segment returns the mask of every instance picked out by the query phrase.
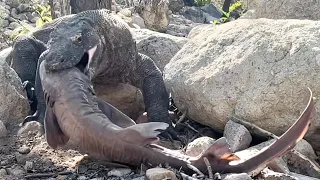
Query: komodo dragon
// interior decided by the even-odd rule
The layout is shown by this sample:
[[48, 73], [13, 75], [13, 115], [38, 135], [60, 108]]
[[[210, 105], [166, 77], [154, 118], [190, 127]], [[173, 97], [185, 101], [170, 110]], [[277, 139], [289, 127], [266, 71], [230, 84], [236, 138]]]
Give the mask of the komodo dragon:
[[41, 54], [47, 61], [47, 69], [54, 71], [70, 68], [78, 64], [81, 60], [88, 61], [89, 57], [89, 49], [95, 47], [96, 49], [95, 54], [92, 54], [92, 61], [90, 61], [90, 68], [86, 73], [90, 78], [94, 84], [129, 83], [142, 91], [149, 122], [165, 122], [169, 124], [169, 132], [162, 135], [170, 135], [175, 139], [177, 139], [168, 111], [169, 105], [169, 96], [164, 84], [161, 72], [152, 59], [143, 54], [138, 53], [135, 40], [134, 40], [127, 24], [120, 18], [111, 14], [108, 10], [92, 10], [61, 17], [45, 24], [44, 26], [27, 36], [22, 36], [17, 38], [13, 46], [12, 63], [11, 67], [15, 70], [23, 82], [28, 81], [35, 84], [36, 95], [38, 101], [36, 113], [27, 117], [23, 123], [30, 121], [38, 121], [43, 124], [45, 107], [40, 79], [36, 73], [38, 60]]
[[40, 76], [47, 107], [45, 117], [46, 140], [52, 148], [56, 148], [65, 144], [70, 140], [78, 147], [90, 155], [117, 164], [125, 164], [131, 166], [138, 167], [142, 164], [154, 166], [167, 163], [172, 167], [180, 169], [189, 174], [194, 173], [188, 167], [188, 163], [194, 166], [204, 173], [208, 174], [207, 168], [204, 162], [204, 156], [208, 159], [214, 172], [225, 173], [233, 172], [234, 173], [250, 172], [265, 165], [294, 147], [296, 143], [304, 137], [315, 114], [315, 109], [311, 90], [308, 104], [300, 117], [284, 134], [265, 150], [261, 150], [258, 154], [245, 161], [241, 162], [239, 158], [232, 153], [225, 138], [220, 138], [203, 153], [197, 157], [190, 157], [152, 143], [157, 140], [157, 130], [162, 130], [168, 127], [168, 124], [161, 122], [153, 122], [137, 124], [127, 116], [115, 108], [96, 97], [90, 80], [88, 76], [84, 74], [89, 65], [80, 63], [71, 69], [53, 72], [47, 69], [46, 60], [40, 64]]

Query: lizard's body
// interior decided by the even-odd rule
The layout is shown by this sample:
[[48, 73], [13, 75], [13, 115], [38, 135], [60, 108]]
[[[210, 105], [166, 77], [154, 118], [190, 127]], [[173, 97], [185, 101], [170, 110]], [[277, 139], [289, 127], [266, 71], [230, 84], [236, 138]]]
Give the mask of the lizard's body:
[[78, 64], [81, 60], [88, 59], [88, 50], [96, 46], [96, 50], [90, 63], [90, 68], [85, 72], [90, 78], [94, 84], [128, 83], [139, 88], [142, 92], [148, 116], [149, 122], [167, 122], [172, 129], [171, 122], [168, 112], [169, 101], [168, 96], [163, 80], [161, 71], [150, 58], [137, 52], [137, 47], [127, 24], [119, 18], [111, 14], [106, 10], [91, 10], [75, 14], [66, 16], [56, 19], [51, 22], [47, 23], [41, 28], [33, 33], [29, 36], [18, 37], [13, 47], [12, 66], [15, 70], [23, 82], [27, 80], [35, 84], [36, 94], [38, 101], [37, 112], [35, 116], [30, 116], [26, 121], [38, 119], [42, 124], [44, 116], [45, 108], [40, 80], [36, 74], [38, 61], [41, 55], [47, 62], [48, 70], [54, 71], [71, 68]]

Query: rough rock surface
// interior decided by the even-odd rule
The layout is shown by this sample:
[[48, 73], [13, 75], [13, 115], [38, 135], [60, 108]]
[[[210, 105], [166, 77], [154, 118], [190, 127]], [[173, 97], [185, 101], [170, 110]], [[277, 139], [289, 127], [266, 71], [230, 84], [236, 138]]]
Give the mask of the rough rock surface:
[[239, 151], [248, 148], [252, 140], [252, 138], [250, 132], [242, 125], [229, 120], [226, 124], [224, 132], [224, 138], [225, 136], [227, 140], [230, 145], [230, 147], [233, 153], [234, 152]]
[[252, 179], [248, 174], [244, 173], [241, 173], [237, 174], [228, 174], [222, 179], [225, 180], [252, 180]]
[[7, 131], [6, 127], [2, 121], [0, 119], [0, 138], [3, 138], [7, 136]]
[[186, 155], [192, 156], [195, 157], [197, 156], [209, 148], [215, 141], [214, 139], [209, 137], [204, 136], [199, 138], [198, 138], [193, 141], [189, 143], [186, 149]]
[[132, 29], [133, 35], [136, 40], [137, 44], [138, 51], [152, 58], [162, 72], [164, 67], [171, 59], [182, 47], [187, 41], [187, 38], [181, 37], [177, 37], [170, 35], [153, 31], [146, 29]]
[[[190, 118], [207, 125], [221, 132], [229, 117], [234, 116], [248, 121], [277, 135], [284, 133], [295, 121], [306, 106], [309, 94], [306, 87], [310, 87], [315, 97], [319, 96], [320, 90], [318, 85], [320, 80], [318, 75], [320, 71], [320, 44], [317, 40], [320, 35], [320, 25], [317, 21], [303, 20], [242, 19], [216, 26], [209, 25], [201, 27], [201, 30], [190, 32], [188, 41], [166, 66], [164, 70], [165, 81], [168, 89], [171, 93], [178, 108], [183, 109], [188, 108]], [[305, 139], [309, 141], [315, 150], [320, 149], [320, 118], [319, 113], [312, 123]], [[320, 109], [319, 102], [315, 108]]]
[[320, 1], [310, 0], [284, 0], [280, 1], [274, 0], [268, 0], [260, 1], [256, 0], [252, 0], [247, 4], [245, 3], [247, 9], [255, 9], [255, 18], [281, 19], [302, 19], [319, 20], [320, 18], [320, 13], [318, 10], [320, 7]]
[[135, 120], [135, 119], [139, 118], [137, 117], [144, 112], [145, 104], [144, 106], [143, 97], [141, 91], [137, 88], [129, 84], [119, 83], [121, 84], [113, 85], [98, 85], [94, 86], [95, 91], [97, 96], [107, 102], [114, 106], [124, 113], [128, 116]]
[[137, 11], [142, 18], [144, 19], [144, 22], [147, 28], [156, 31], [161, 32], [165, 32], [169, 23], [169, 1], [167, 0], [151, 0], [149, 1], [140, 1], [138, 7], [137, 6]]
[[22, 89], [21, 81], [15, 71], [11, 68], [10, 68], [5, 59], [12, 48], [8, 48], [0, 51], [0, 90], [1, 88], [0, 95], [0, 120], [5, 124], [13, 122], [11, 121], [16, 121], [21, 122], [27, 114], [29, 106], [27, 98], [25, 93]]
[[170, 171], [170, 170], [162, 168], [151, 168], [146, 171], [146, 176], [148, 180], [161, 180], [166, 179], [177, 180], [177, 178], [174, 172]]

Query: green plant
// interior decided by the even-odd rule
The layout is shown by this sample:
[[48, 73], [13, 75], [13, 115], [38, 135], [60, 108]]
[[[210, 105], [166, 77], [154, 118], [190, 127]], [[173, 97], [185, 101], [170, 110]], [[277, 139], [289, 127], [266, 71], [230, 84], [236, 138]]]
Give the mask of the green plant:
[[211, 0], [195, 0], [195, 2], [197, 5], [198, 6], [203, 6], [207, 4], [210, 4], [211, 2]]
[[34, 27], [23, 21], [18, 21], [21, 26], [15, 29], [11, 35], [10, 36], [11, 40], [12, 39], [18, 38], [17, 37], [34, 31], [41, 26], [46, 23], [52, 21], [51, 12], [51, 8], [49, 4], [45, 6], [39, 5], [41, 4], [36, 4], [35, 7], [33, 7], [36, 13], [37, 12], [38, 13], [40, 17], [36, 22], [36, 27]]
[[37, 20], [36, 25], [38, 27], [42, 26], [44, 23], [52, 21], [51, 12], [51, 8], [49, 4], [48, 4], [45, 6], [39, 5], [41, 4], [36, 4], [35, 11], [39, 14], [40, 18]]
[[218, 9], [225, 15], [218, 20], [214, 20], [213, 23], [214, 24], [218, 24], [226, 22], [228, 19], [229, 21], [230, 15], [230, 13], [237, 9], [241, 7], [243, 3], [242, 1], [238, 1], [236, 2], [231, 5], [230, 4], [229, 11], [230, 12], [226, 12], [221, 9]]

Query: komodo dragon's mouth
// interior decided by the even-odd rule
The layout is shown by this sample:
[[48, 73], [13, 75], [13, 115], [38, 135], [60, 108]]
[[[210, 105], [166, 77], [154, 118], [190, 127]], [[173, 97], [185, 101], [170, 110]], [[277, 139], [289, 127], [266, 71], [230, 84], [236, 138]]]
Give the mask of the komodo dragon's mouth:
[[86, 52], [85, 52], [80, 61], [76, 66], [80, 71], [84, 73], [88, 72], [89, 68], [89, 64], [90, 65], [95, 52], [96, 52], [97, 46], [94, 46], [94, 47], [90, 49]]

